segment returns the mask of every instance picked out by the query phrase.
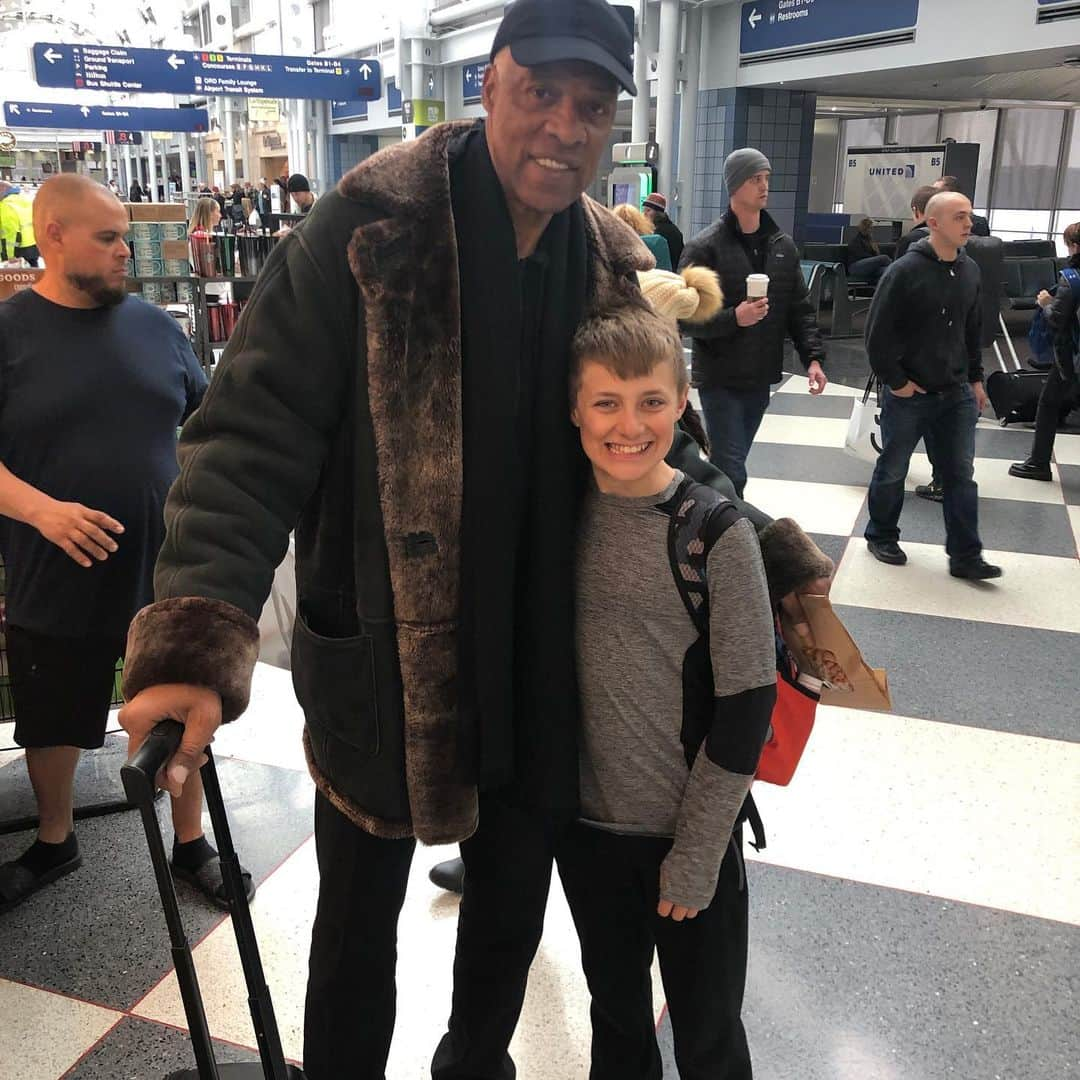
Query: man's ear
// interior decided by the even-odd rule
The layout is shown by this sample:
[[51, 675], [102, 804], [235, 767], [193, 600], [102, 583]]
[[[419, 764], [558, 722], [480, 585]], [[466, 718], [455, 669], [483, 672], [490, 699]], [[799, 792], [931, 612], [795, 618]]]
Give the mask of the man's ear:
[[689, 395], [689, 387], [682, 394], [677, 409], [677, 415], [676, 419], [679, 420], [683, 417], [688, 403]]
[[490, 114], [492, 110], [492, 105], [495, 89], [498, 83], [498, 71], [494, 60], [487, 65], [484, 73], [482, 86], [481, 103], [486, 113]]

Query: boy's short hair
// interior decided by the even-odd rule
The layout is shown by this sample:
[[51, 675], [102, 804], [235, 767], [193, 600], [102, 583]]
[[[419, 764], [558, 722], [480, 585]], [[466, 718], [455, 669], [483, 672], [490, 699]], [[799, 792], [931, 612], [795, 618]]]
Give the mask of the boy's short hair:
[[912, 209], [920, 214], [925, 214], [927, 205], [932, 197], [940, 193], [937, 188], [927, 185], [921, 187], [917, 190], [912, 198], [911, 205]]
[[599, 363], [618, 378], [628, 380], [647, 376], [660, 364], [669, 363], [674, 371], [677, 390], [681, 395], [689, 388], [690, 378], [677, 325], [674, 320], [659, 315], [642, 299], [628, 296], [619, 303], [591, 314], [580, 325], [574, 337], [571, 348], [570, 398], [572, 403], [576, 400], [584, 364], [588, 361]]

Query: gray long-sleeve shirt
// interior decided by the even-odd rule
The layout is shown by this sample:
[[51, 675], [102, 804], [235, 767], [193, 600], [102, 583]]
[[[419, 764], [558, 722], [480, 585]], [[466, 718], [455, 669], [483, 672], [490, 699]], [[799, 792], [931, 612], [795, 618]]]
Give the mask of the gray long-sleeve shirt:
[[[581, 766], [582, 819], [618, 833], [674, 837], [674, 844], [661, 869], [661, 897], [700, 910], [710, 904], [732, 828], [751, 784], [775, 698], [775, 641], [765, 575], [755, 531], [746, 519], [733, 523], [714, 545], [707, 563], [710, 612], [709, 656], [697, 658], [692, 651], [699, 638], [674, 581], [667, 548], [669, 514], [664, 507], [684, 477], [680, 472], [664, 492], [642, 499], [590, 492], [581, 528], [577, 575], [577, 646], [583, 719]], [[715, 699], [691, 704], [710, 710], [703, 727], [708, 736], [699, 748], [684, 746], [684, 688], [696, 662], [710, 665]]]

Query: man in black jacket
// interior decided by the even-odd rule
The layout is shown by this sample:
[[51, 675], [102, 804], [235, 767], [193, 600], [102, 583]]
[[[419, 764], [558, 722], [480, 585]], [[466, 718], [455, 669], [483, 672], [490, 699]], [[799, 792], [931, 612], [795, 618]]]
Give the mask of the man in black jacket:
[[667, 199], [662, 193], [654, 192], [645, 199], [642, 205], [642, 212], [653, 224], [655, 232], [667, 241], [672, 267], [678, 267], [684, 247], [684, 238], [681, 231], [667, 214]]
[[[733, 152], [725, 161], [724, 175], [731, 206], [721, 219], [687, 242], [679, 266], [702, 265], [712, 269], [720, 276], [726, 307], [711, 323], [693, 329], [693, 375], [700, 394], [714, 464], [731, 479], [741, 497], [747, 480], [745, 461], [770, 399], [770, 385], [782, 379], [784, 338], [790, 337], [808, 374], [811, 394], [820, 394], [828, 383], [821, 364], [826, 356], [793, 240], [781, 231], [766, 211], [771, 164], [759, 150], [747, 148]], [[764, 273], [769, 277], [767, 297], [747, 299], [747, 276]]]
[[927, 204], [934, 195], [938, 193], [936, 189], [929, 185], [924, 185], [916, 190], [912, 197], [911, 206], [913, 221], [912, 229], [898, 240], [895, 256], [896, 260], [906, 254], [911, 245], [929, 237], [929, 230], [925, 220]]
[[869, 491], [869, 520], [865, 532], [870, 552], [882, 563], [902, 566], [908, 558], [899, 545], [899, 521], [910, 458], [920, 438], [929, 432], [934, 440], [936, 469], [942, 488], [950, 572], [955, 578], [980, 579], [1000, 577], [1001, 569], [984, 561], [978, 530], [978, 490], [974, 477], [974, 434], [977, 417], [986, 404], [981, 355], [980, 269], [961, 250], [971, 231], [971, 204], [963, 194], [939, 193], [927, 205], [926, 221], [930, 234], [890, 267], [878, 285], [868, 318], [866, 340], [869, 363], [885, 386], [881, 420], [884, 447], [876, 465]]

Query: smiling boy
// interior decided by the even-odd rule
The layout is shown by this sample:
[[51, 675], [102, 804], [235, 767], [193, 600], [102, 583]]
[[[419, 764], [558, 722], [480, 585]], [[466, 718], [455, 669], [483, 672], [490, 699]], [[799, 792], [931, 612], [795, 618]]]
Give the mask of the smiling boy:
[[732, 514], [707, 556], [710, 626], [708, 645], [699, 638], [673, 578], [668, 543], [670, 520], [696, 498], [725, 502], [664, 462], [687, 401], [689, 381], [675, 325], [631, 300], [584, 323], [574, 340], [571, 415], [593, 469], [594, 484], [586, 500], [578, 548], [576, 638], [582, 708], [581, 819], [560, 844], [559, 870], [582, 945], [583, 962], [593, 999], [592, 1080], [650, 1080], [661, 1072], [654, 1028], [649, 971], [654, 948], [658, 951], [673, 1029], [677, 1064], [683, 1080], [750, 1077], [750, 1060], [740, 1016], [746, 964], [746, 901], [738, 820], [766, 735], [775, 698], [775, 649], [769, 595], [759, 546], [749, 520]]

